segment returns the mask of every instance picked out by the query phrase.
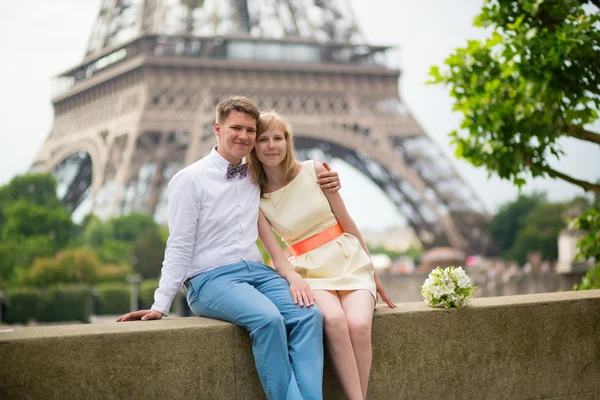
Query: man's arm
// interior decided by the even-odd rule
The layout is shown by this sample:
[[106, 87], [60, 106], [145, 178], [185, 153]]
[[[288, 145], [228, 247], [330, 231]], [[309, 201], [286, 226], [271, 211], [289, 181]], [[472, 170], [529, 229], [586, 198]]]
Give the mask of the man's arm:
[[159, 319], [168, 314], [172, 301], [187, 275], [194, 247], [200, 208], [196, 187], [190, 176], [186, 173], [178, 173], [169, 184], [169, 215], [168, 219], [169, 229], [169, 237], [167, 242], [159, 286], [155, 293], [155, 301], [150, 310], [142, 310], [126, 314], [117, 319], [117, 322], [139, 320]]
[[326, 162], [321, 163], [325, 168], [325, 170], [318, 171], [317, 182], [320, 186], [323, 191], [334, 193], [341, 189], [341, 185], [338, 174], [337, 172], [332, 170]]

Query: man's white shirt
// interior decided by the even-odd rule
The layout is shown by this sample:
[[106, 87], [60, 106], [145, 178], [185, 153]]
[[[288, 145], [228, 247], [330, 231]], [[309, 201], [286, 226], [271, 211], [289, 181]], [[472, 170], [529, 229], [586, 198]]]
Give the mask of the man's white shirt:
[[173, 177], [168, 186], [168, 222], [170, 235], [167, 242], [159, 287], [155, 293], [155, 301], [152, 308], [167, 315], [174, 297], [184, 281], [199, 274], [223, 266], [243, 261], [263, 262], [256, 243], [258, 232], [258, 219], [260, 192], [249, 175], [243, 179], [238, 176], [231, 179], [226, 178], [228, 163], [214, 148], [209, 155], [180, 171]]

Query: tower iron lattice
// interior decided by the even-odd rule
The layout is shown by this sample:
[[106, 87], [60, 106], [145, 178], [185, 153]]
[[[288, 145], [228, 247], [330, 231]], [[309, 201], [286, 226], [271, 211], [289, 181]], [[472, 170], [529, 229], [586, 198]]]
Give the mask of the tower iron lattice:
[[204, 156], [217, 142], [212, 131], [215, 104], [232, 95], [247, 95], [262, 109], [275, 109], [287, 117], [294, 127], [298, 152], [301, 158], [315, 153], [320, 157], [338, 157], [348, 162], [376, 183], [399, 210], [425, 246], [446, 245], [479, 252], [486, 241], [480, 229], [485, 216], [483, 203], [455, 171], [454, 167], [403, 106], [398, 89], [399, 70], [387, 68], [381, 60], [388, 47], [365, 44], [348, 0], [103, 0], [82, 63], [56, 76], [53, 102], [55, 117], [51, 131], [34, 160], [34, 170], [53, 171], [59, 182], [59, 193], [72, 211], [83, 213], [91, 211], [102, 217], [137, 211], [164, 217], [166, 206], [165, 185], [178, 170]]

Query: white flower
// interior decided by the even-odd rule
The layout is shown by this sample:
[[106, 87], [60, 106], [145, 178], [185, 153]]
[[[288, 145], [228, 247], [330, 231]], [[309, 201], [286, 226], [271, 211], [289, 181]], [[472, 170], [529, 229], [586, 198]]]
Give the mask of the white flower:
[[450, 273], [453, 279], [456, 280], [458, 286], [462, 288], [467, 288], [472, 285], [471, 284], [470, 279], [462, 268], [463, 267], [459, 267], [450, 272]]
[[471, 282], [469, 278], [461, 267], [456, 268], [452, 266], [445, 269], [437, 268], [431, 272], [421, 288], [423, 297], [426, 304], [435, 307], [439, 306], [449, 308], [453, 307], [460, 308], [464, 307], [473, 296], [472, 294], [476, 287], [471, 287]]

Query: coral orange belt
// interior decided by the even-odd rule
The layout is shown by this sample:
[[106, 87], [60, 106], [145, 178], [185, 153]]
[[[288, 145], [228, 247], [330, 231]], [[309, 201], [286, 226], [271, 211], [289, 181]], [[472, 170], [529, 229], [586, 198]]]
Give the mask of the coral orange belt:
[[335, 239], [344, 233], [339, 223], [335, 225], [328, 228], [324, 231], [310, 237], [289, 247], [290, 251], [294, 256], [298, 256], [304, 254], [321, 246]]

